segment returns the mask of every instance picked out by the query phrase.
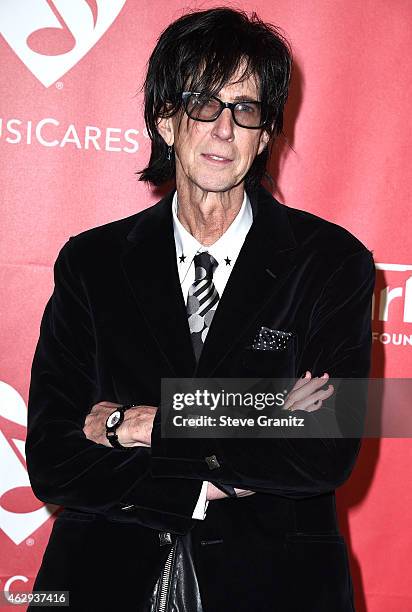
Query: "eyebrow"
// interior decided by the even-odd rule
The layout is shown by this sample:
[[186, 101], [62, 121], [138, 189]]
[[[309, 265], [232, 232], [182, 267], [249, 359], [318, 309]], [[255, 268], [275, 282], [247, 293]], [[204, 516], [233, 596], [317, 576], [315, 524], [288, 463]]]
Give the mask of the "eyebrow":
[[[234, 101], [243, 101], [258, 102], [260, 101], [255, 98], [254, 99], [251, 95], [245, 94], [241, 95], [238, 95], [231, 99]], [[194, 92], [199, 94], [201, 93], [203, 93], [199, 91], [198, 92]], [[220, 97], [220, 95], [217, 95], [217, 97]]]
[[243, 95], [239, 95], [233, 98], [234, 101], [242, 100], [253, 101], [257, 101], [255, 97], [254, 99], [252, 96], [245, 94]]

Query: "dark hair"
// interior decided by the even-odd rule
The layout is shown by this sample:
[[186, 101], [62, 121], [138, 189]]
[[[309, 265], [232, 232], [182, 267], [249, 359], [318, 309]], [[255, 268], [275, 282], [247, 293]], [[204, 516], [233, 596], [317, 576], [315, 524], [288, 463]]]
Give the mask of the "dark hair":
[[[246, 66], [241, 76], [242, 81], [252, 75], [257, 76], [263, 116], [267, 118], [264, 128], [271, 138], [273, 145], [273, 136], [281, 133], [283, 125], [283, 109], [287, 98], [292, 64], [292, 56], [290, 44], [274, 25], [265, 23], [253, 12], [250, 19], [245, 12], [223, 7], [193, 12], [184, 15], [169, 25], [161, 34], [149, 59], [146, 77], [143, 85], [145, 110], [144, 115], [148, 134], [151, 139], [151, 155], [148, 167], [135, 174], [140, 174], [139, 180], [148, 181], [157, 187], [175, 178], [175, 155], [168, 161], [167, 154], [168, 146], [156, 128], [159, 117], [170, 117], [182, 109], [181, 93], [184, 89], [192, 91], [205, 91], [214, 96], [228, 83], [244, 61]], [[249, 191], [258, 187], [264, 177], [270, 178], [265, 170], [269, 156], [268, 146], [257, 156], [245, 177], [245, 189]]]

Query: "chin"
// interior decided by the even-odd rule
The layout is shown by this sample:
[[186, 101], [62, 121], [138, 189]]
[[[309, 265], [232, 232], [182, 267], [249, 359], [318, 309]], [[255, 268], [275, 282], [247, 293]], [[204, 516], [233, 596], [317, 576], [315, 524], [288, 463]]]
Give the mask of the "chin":
[[235, 178], [229, 179], [228, 178], [224, 179], [223, 177], [219, 180], [215, 177], [209, 177], [207, 178], [200, 178], [194, 182], [199, 188], [205, 191], [216, 192], [222, 192], [227, 191], [234, 187], [237, 183]]

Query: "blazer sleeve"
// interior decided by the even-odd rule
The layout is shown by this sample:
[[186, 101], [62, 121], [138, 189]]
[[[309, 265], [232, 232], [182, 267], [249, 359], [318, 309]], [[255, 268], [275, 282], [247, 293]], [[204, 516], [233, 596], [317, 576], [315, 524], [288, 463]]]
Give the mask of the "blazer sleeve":
[[34, 494], [42, 501], [65, 506], [83, 511], [126, 518], [126, 513], [121, 508], [126, 504], [134, 506], [133, 513], [127, 513], [127, 519], [158, 528], [166, 528], [176, 523], [187, 525], [190, 521], [202, 487], [202, 481], [183, 479], [177, 482], [170, 479], [154, 480], [150, 473], [151, 448], [133, 447], [126, 449], [112, 449], [87, 439], [83, 431], [85, 418], [94, 403], [98, 384], [95, 365], [96, 355], [96, 343], [87, 295], [81, 276], [75, 269], [72, 246], [75, 241], [72, 237], [61, 249], [54, 265], [54, 290], [45, 308], [40, 327], [40, 333], [32, 364], [28, 406], [28, 427], [25, 448], [29, 478]]
[[[152, 474], [158, 477], [172, 476], [179, 477], [208, 478], [213, 482], [227, 483], [240, 488], [286, 496], [292, 498], [308, 497], [333, 490], [345, 482], [353, 469], [361, 444], [361, 437], [316, 437], [298, 438], [196, 439], [196, 445], [189, 444], [185, 446], [173, 444], [174, 440], [161, 439], [158, 428], [154, 428], [152, 435]], [[370, 370], [371, 350], [371, 309], [375, 278], [375, 268], [372, 252], [365, 248], [346, 257], [329, 278], [315, 303], [304, 347], [299, 351], [296, 372], [311, 371], [313, 377], [329, 372], [330, 378], [367, 378]], [[296, 411], [292, 414], [303, 418], [312, 431], [322, 432], [320, 413], [326, 414], [328, 399], [317, 412]], [[364, 423], [367, 395], [356, 396], [350, 411], [360, 423]], [[211, 463], [206, 457], [214, 456], [216, 461]], [[190, 449], [183, 455], [185, 448]]]

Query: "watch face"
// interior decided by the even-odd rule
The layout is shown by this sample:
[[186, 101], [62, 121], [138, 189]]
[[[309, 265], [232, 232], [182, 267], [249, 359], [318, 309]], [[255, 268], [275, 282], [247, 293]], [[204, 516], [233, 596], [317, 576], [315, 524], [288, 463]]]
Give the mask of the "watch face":
[[106, 426], [109, 428], [110, 428], [116, 425], [120, 420], [121, 416], [121, 412], [118, 410], [117, 410], [109, 416], [106, 422]]

